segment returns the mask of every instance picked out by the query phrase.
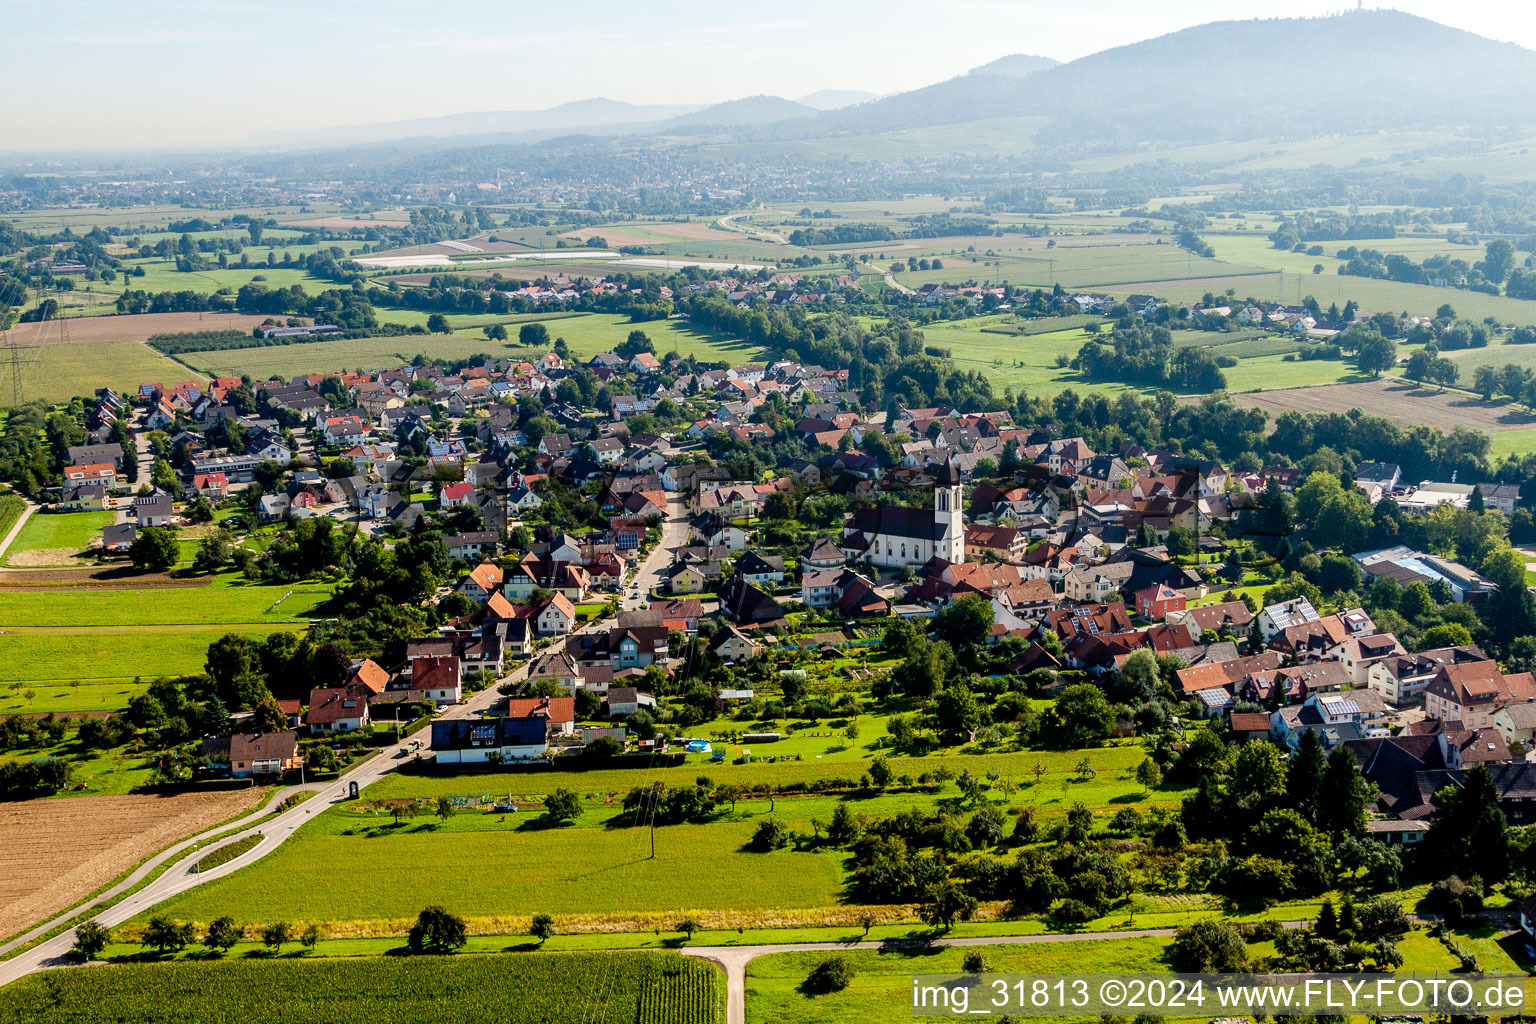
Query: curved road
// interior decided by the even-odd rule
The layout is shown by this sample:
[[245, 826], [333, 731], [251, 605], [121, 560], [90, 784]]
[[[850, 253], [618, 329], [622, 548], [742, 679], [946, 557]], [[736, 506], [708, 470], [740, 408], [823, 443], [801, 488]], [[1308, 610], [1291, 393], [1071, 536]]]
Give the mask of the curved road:
[[[156, 868], [171, 863], [161, 875], [138, 892], [93, 916], [94, 920], [111, 928], [182, 892], [244, 868], [275, 850], [312, 816], [345, 800], [352, 781], [363, 789], [405, 763], [406, 746], [413, 738], [429, 736], [429, 725], [386, 747], [335, 780], [286, 787], [277, 791], [267, 806], [297, 792], [310, 791], [319, 794], [271, 819], [261, 822], [270, 812], [260, 808], [240, 820], [247, 826], [227, 836], [220, 845], [260, 833], [264, 839], [245, 854], [206, 872], [191, 875], [187, 869], [216, 846], [188, 853], [188, 847], [242, 825], [238, 822], [220, 825], [183, 840], [152, 858], [89, 903], [61, 913], [0, 946], [0, 955], [32, 941], [64, 922], [133, 887]], [[73, 927], [0, 964], [0, 987], [36, 970], [74, 963], [67, 956], [75, 940]], [[670, 547], [679, 544], [687, 533], [681, 500], [669, 494], [669, 517], [663, 528], [663, 540], [637, 567], [635, 580], [653, 583], [670, 559]], [[526, 678], [527, 662], [489, 687], [439, 714], [437, 720], [465, 719], [489, 710], [502, 698], [496, 689], [500, 684]], [[597, 628], [607, 622], [599, 619], [586, 628]]]

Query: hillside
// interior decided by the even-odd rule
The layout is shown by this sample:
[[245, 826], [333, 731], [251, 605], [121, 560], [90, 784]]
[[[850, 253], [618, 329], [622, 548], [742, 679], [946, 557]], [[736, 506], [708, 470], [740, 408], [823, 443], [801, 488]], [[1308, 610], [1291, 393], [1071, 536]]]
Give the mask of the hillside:
[[817, 113], [815, 108], [776, 96], [758, 95], [711, 105], [672, 119], [661, 127], [661, 131], [702, 126], [716, 126], [757, 125], [805, 117]]
[[1527, 99], [1536, 83], [1536, 53], [1395, 11], [1372, 10], [1319, 18], [1211, 23], [1105, 51], [1019, 77], [1006, 69], [1029, 67], [1027, 61], [1008, 57], [963, 76], [847, 109], [820, 114], [810, 122], [786, 127], [786, 136], [874, 132], [1030, 114], [1055, 116], [1057, 123], [1043, 132], [1040, 141], [1113, 142], [1123, 139], [1198, 139], [1453, 125], [1536, 124], [1536, 112]]
[[1024, 54], [1013, 54], [1002, 57], [970, 70], [969, 75], [996, 75], [1008, 77], [1022, 78], [1061, 65], [1060, 61], [1047, 57]]
[[877, 99], [879, 94], [858, 90], [836, 89], [823, 89], [798, 98], [797, 103], [820, 111], [833, 110]]

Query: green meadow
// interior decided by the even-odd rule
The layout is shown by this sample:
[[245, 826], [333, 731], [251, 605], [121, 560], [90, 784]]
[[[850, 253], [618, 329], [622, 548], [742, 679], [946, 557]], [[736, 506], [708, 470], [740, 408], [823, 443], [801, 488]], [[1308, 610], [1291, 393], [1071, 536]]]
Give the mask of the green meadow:
[[[365, 791], [361, 802], [339, 805], [306, 824], [291, 840], [250, 867], [175, 898], [161, 909], [183, 919], [206, 920], [229, 911], [257, 920], [321, 918], [338, 921], [385, 921], [403, 918], [430, 897], [472, 908], [476, 916], [496, 917], [537, 913], [622, 915], [653, 912], [810, 910], [839, 904], [846, 871], [845, 851], [822, 848], [757, 853], [747, 848], [758, 823], [771, 816], [808, 835], [843, 802], [857, 813], [884, 817], [905, 809], [947, 806], [968, 817], [953, 783], [875, 793], [753, 796], [722, 804], [707, 823], [657, 826], [653, 860], [649, 833], [622, 810], [623, 793], [653, 780], [681, 787], [700, 777], [750, 787], [831, 780], [856, 781], [876, 750], [858, 746], [797, 762], [709, 765], [694, 761], [679, 767], [648, 770], [540, 771], [461, 775], [389, 775]], [[1122, 805], [1143, 807], [1177, 801], [1184, 791], [1172, 788], [1145, 793], [1129, 776], [1145, 754], [1138, 745], [1085, 751], [958, 754], [890, 758], [896, 776], [968, 769], [980, 778], [998, 772], [988, 797], [1006, 807], [1032, 807], [1045, 816], [1060, 814], [1079, 801], [1106, 815]], [[324, 865], [338, 863], [372, 876], [404, 862], [413, 866], [397, 886], [337, 888], [326, 880]], [[579, 792], [584, 810], [574, 825], [548, 829], [538, 820], [542, 798], [558, 787]], [[509, 801], [525, 809], [507, 815], [469, 807], [442, 821], [431, 811], [439, 795]], [[380, 802], [415, 799], [424, 808], [420, 817], [396, 823]], [[1082, 780], [1074, 770], [1085, 755], [1098, 774]], [[765, 745], [753, 751], [761, 759], [770, 748]]]
[[[9, 564], [16, 564], [13, 556], [19, 552], [50, 551], [73, 554], [85, 550], [92, 540], [99, 537], [102, 529], [115, 521], [116, 513], [108, 511], [64, 513], [34, 513], [27, 521], [6, 553], [6, 559]], [[66, 555], [57, 560], [61, 564], [70, 564], [70, 559]]]

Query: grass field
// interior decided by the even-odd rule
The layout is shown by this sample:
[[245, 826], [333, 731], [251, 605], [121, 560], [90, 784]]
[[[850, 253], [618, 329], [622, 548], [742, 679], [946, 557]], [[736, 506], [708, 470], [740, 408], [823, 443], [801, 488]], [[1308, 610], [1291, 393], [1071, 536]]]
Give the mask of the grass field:
[[6, 553], [5, 561], [14, 565], [13, 555], [24, 552], [57, 552], [60, 556], [54, 564], [70, 564], [70, 556], [87, 548], [92, 540], [99, 537], [102, 529], [115, 521], [115, 513], [108, 511], [45, 514], [37, 512], [29, 518]]
[[324, 585], [258, 586], [227, 574], [202, 587], [150, 587], [139, 589], [14, 589], [0, 592], [0, 713], [94, 710], [120, 708], [154, 678], [201, 671], [208, 645], [225, 632], [265, 635], [275, 630], [303, 628], [314, 609], [330, 594]]
[[536, 953], [442, 957], [306, 960], [299, 955], [214, 962], [112, 966], [47, 973], [29, 977], [0, 991], [0, 1018], [13, 1021], [134, 1022], [138, 1024], [255, 1021], [303, 1021], [309, 1024], [483, 1024], [538, 1024], [595, 1020], [633, 1021], [639, 1024], [713, 1024], [724, 1021], [724, 976], [710, 963], [668, 952]]
[[[264, 348], [188, 353], [183, 356], [187, 363], [212, 374], [250, 374], [256, 378], [356, 369], [375, 369], [402, 365], [421, 353], [431, 358], [462, 359], [479, 354], [521, 357], [537, 355], [517, 345], [517, 331], [509, 327], [510, 343], [488, 341], [474, 325], [447, 336], [416, 335], [332, 341]], [[551, 339], [564, 337], [574, 354], [583, 359], [618, 346], [632, 330], [643, 330], [651, 338], [659, 354], [675, 351], [709, 362], [745, 363], [761, 356], [761, 350], [746, 343], [720, 339], [712, 333], [697, 330], [678, 320], [654, 321], [636, 325], [626, 317], [607, 314], [590, 314], [577, 317], [547, 318]]]
[[[743, 799], [708, 823], [657, 827], [654, 860], [645, 828], [632, 828], [621, 807], [623, 793], [651, 779], [686, 786], [702, 773], [716, 782], [749, 786], [826, 779], [855, 780], [873, 751], [864, 746], [792, 763], [706, 766], [696, 762], [670, 769], [410, 776], [390, 775], [364, 792], [364, 802], [341, 805], [315, 818], [287, 843], [249, 868], [182, 895], [162, 908], [184, 919], [207, 920], [233, 907], [252, 920], [319, 917], [340, 922], [388, 922], [404, 918], [426, 894], [474, 907], [473, 914], [494, 918], [535, 913], [620, 915], [689, 911], [740, 912], [745, 926], [773, 913], [831, 907], [840, 902], [846, 855], [840, 850], [752, 852], [745, 849], [758, 823], [772, 815], [809, 834], [812, 819], [827, 820], [843, 797], [830, 794]], [[1007, 805], [1032, 806], [1049, 817], [1080, 801], [1107, 814], [1113, 807], [1173, 802], [1184, 794], [1172, 789], [1146, 794], [1128, 775], [1145, 755], [1139, 746], [1082, 751], [891, 758], [894, 773], [918, 775], [944, 765], [956, 773], [967, 768], [980, 777], [993, 767], [1018, 788], [1010, 797], [997, 787], [992, 796]], [[373, 802], [411, 797], [430, 805], [441, 795], [507, 800], [533, 810], [505, 815], [468, 808], [445, 821], [427, 816], [398, 825]], [[851, 809], [874, 817], [957, 799], [952, 783], [940, 791], [899, 791], [851, 799]], [[324, 880], [323, 864], [345, 863], [366, 874], [387, 873], [393, 864], [414, 864], [408, 885], [336, 888]], [[582, 793], [584, 812], [572, 827], [547, 829], [535, 822], [542, 797], [561, 786]], [[1072, 769], [1085, 753], [1099, 772], [1091, 781], [1077, 781]], [[1037, 762], [1046, 770], [1036, 785], [1032, 769]], [[538, 887], [526, 884], [530, 872], [540, 877]]]
[[[110, 386], [122, 393], [135, 390], [140, 383], [194, 379], [196, 373], [137, 342], [93, 342], [76, 344], [29, 347], [18, 342], [23, 401], [41, 399], [51, 402], [67, 402], [73, 397], [93, 394], [99, 387]], [[9, 359], [0, 360], [0, 407], [12, 404], [12, 371]]]
[[[1170, 970], [1163, 959], [1167, 938], [1133, 938], [903, 950], [810, 951], [774, 954], [755, 959], [747, 966], [746, 1007], [748, 1024], [881, 1024], [913, 1020], [912, 975], [926, 973], [962, 973], [965, 954], [978, 949], [987, 957], [992, 971], [1010, 973], [1157, 973]], [[845, 959], [855, 972], [848, 988], [833, 994], [807, 995], [799, 989], [812, 969], [830, 956]]]

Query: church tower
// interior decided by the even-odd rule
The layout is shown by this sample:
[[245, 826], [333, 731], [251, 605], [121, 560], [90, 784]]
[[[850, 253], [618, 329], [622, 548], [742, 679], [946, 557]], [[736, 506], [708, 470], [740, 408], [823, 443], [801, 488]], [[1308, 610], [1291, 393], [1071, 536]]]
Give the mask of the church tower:
[[964, 526], [961, 513], [962, 493], [960, 473], [953, 460], [947, 459], [937, 472], [934, 495], [934, 515], [935, 555], [953, 563], [965, 562]]

